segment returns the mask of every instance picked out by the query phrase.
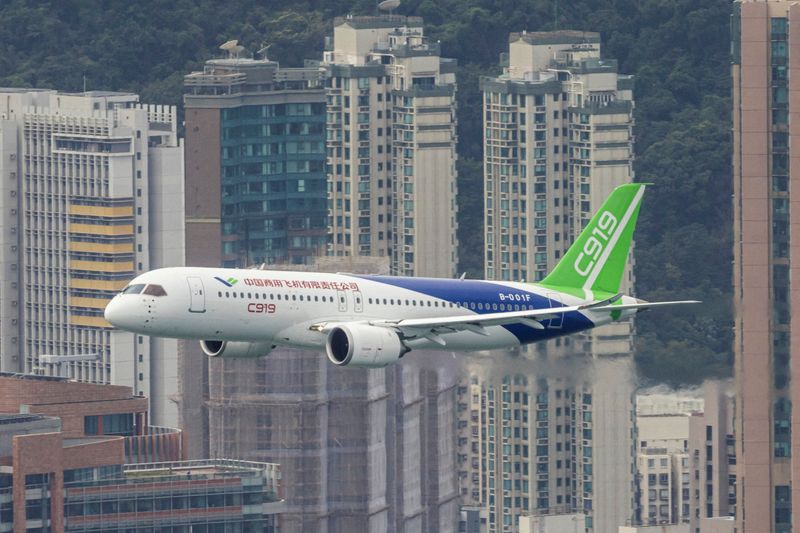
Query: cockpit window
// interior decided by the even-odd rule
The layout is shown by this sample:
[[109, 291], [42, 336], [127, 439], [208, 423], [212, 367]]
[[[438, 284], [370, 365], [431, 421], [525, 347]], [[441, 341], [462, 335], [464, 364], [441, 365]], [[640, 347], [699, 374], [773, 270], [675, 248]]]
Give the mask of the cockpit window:
[[152, 284], [148, 284], [142, 294], [159, 297], [162, 296], [166, 296], [167, 294], [163, 287], [160, 285]]
[[133, 285], [129, 285], [122, 290], [121, 294], [137, 294], [141, 293], [145, 286], [144, 284], [131, 284]]

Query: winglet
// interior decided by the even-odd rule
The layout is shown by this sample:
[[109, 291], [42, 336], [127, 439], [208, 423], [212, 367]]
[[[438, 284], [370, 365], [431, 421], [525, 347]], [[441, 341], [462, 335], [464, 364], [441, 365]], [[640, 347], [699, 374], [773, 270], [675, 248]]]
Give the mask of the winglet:
[[614, 294], [618, 293], [629, 251], [642, 197], [645, 189], [645, 184], [637, 183], [619, 186], [612, 192], [551, 273], [542, 280], [541, 285], [555, 287], [568, 287]]

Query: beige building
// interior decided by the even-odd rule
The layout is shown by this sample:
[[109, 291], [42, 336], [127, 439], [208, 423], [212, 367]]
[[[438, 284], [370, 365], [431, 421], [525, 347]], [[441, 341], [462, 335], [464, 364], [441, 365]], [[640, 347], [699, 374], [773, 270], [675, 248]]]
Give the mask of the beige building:
[[330, 233], [329, 254], [337, 256], [389, 256], [392, 260], [392, 272], [403, 275], [453, 277], [457, 264], [456, 221], [456, 168], [455, 61], [440, 57], [439, 44], [427, 42], [420, 17], [384, 15], [375, 17], [348, 17], [335, 19], [332, 43], [324, 55], [324, 64], [328, 72], [328, 154]]
[[[470, 368], [470, 382], [461, 384], [459, 428], [459, 465], [463, 505], [487, 507], [485, 532], [519, 532], [524, 516], [583, 513], [586, 531], [612, 532], [633, 519], [635, 455], [633, 444], [633, 403], [634, 381], [629, 323], [621, 323], [584, 335], [559, 339], [519, 350], [515, 355], [529, 363], [530, 369], [519, 375]], [[615, 60], [600, 59], [600, 38], [598, 33], [565, 31], [511, 34], [507, 66], [500, 77], [480, 79], [484, 98], [484, 157], [486, 244], [486, 277], [501, 280], [539, 280], [554, 266], [588, 219], [615, 186], [632, 181], [632, 77], [618, 75]], [[633, 283], [628, 269], [621, 290], [629, 292]]]
[[183, 150], [178, 141], [175, 107], [142, 105], [134, 93], [93, 92], [71, 94], [31, 89], [0, 89], [0, 282], [0, 370], [66, 376], [82, 381], [130, 386], [136, 394], [151, 398], [151, 420], [157, 424], [178, 426], [177, 410], [170, 397], [177, 392], [177, 341], [151, 338], [115, 330], [102, 318], [105, 305], [135, 274], [161, 266], [181, 264], [183, 255], [182, 207], [183, 203]]
[[[521, 532], [524, 516], [581, 515], [585, 531], [614, 532], [618, 526], [632, 522], [634, 509], [634, 468], [632, 404], [633, 382], [622, 382], [631, 372], [628, 359], [589, 359], [582, 357], [548, 359], [492, 352], [493, 365], [468, 364], [469, 382], [459, 384], [458, 404], [457, 461], [462, 507], [462, 527], [480, 523], [479, 532]], [[515, 368], [508, 374], [506, 367]]]
[[647, 525], [686, 524], [690, 533], [702, 533], [701, 522], [705, 519], [718, 518], [724, 522], [735, 514], [736, 492], [736, 457], [734, 451], [733, 420], [734, 407], [730, 384], [710, 381], [697, 390], [665, 393], [643, 390], [637, 397], [637, 488], [639, 513], [635, 523]]
[[637, 450], [637, 486], [639, 502], [639, 523], [646, 525], [656, 525], [684, 523], [688, 525], [690, 519], [691, 477], [691, 467], [688, 449], [689, 435], [689, 416], [685, 414], [664, 414], [660, 415], [637, 416], [638, 443]]
[[737, 530], [752, 533], [800, 533], [800, 492], [797, 488], [800, 481], [800, 384], [796, 370], [799, 366], [797, 336], [800, 331], [800, 313], [790, 311], [800, 309], [799, 278], [800, 246], [791, 240], [791, 229], [800, 223], [800, 212], [790, 191], [800, 190], [796, 145], [800, 137], [799, 103], [800, 77], [800, 5], [790, 1], [762, 1], [742, 0], [734, 2], [732, 19], [734, 247], [735, 371], [737, 386]]

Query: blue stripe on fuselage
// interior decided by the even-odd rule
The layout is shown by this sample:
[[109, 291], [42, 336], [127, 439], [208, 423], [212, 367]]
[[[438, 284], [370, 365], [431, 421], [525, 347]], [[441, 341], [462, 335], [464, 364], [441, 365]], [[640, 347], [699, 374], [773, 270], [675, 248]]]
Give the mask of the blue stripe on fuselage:
[[[560, 302], [551, 300], [529, 291], [486, 281], [474, 280], [454, 280], [435, 278], [420, 278], [364, 275], [356, 277], [413, 291], [456, 304], [469, 303], [483, 303], [483, 309], [468, 309], [478, 314], [504, 312], [500, 307], [501, 303], [506, 306], [505, 311], [514, 311], [513, 305], [521, 305], [520, 310], [527, 308], [542, 309], [564, 305]], [[519, 323], [502, 326], [516, 337], [522, 345], [576, 332], [595, 326], [589, 319], [579, 312], [565, 313], [561, 328], [539, 330]], [[544, 325], [548, 327], [549, 321], [543, 321]]]

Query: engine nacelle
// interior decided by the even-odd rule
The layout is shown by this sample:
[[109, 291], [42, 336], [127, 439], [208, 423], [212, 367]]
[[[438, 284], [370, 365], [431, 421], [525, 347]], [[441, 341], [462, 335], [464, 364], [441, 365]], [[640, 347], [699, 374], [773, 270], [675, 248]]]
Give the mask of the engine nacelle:
[[397, 333], [391, 329], [363, 324], [354, 324], [334, 327], [329, 333], [326, 342], [326, 350], [329, 360], [333, 363], [340, 366], [369, 367], [373, 368], [384, 367], [399, 360], [410, 349], [404, 345]]
[[255, 358], [267, 355], [275, 346], [269, 342], [235, 342], [212, 340], [204, 340], [200, 342], [201, 350], [209, 357], [230, 358]]

